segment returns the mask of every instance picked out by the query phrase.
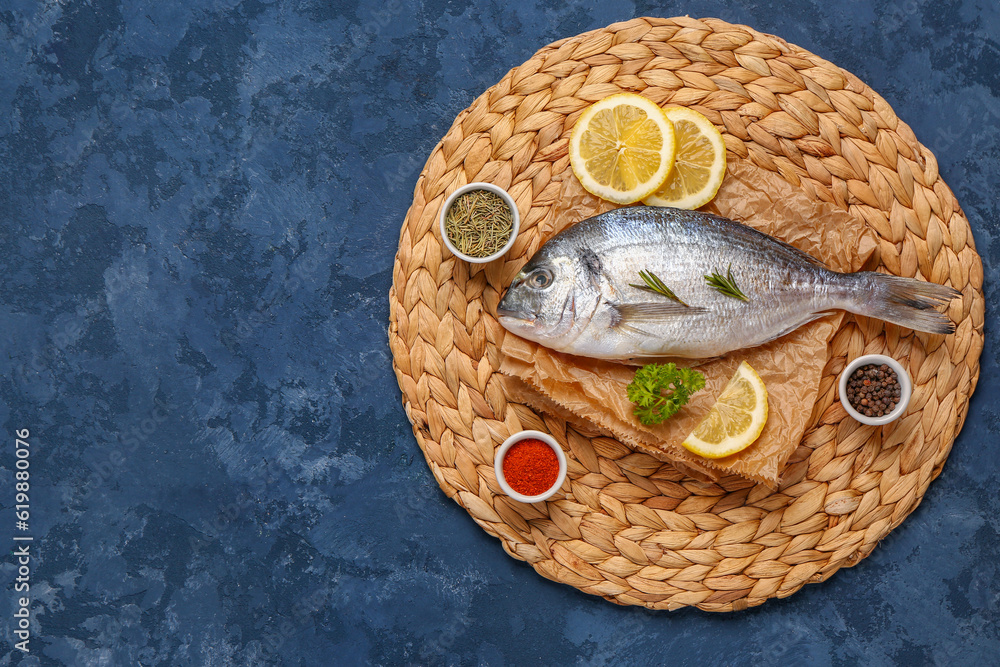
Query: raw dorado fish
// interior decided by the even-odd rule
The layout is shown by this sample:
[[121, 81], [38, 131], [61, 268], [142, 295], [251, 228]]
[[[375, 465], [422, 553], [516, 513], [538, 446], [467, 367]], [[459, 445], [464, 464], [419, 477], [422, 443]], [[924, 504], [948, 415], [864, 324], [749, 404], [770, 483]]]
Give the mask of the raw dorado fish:
[[[924, 332], [952, 333], [955, 326], [945, 315], [932, 309], [960, 295], [951, 287], [873, 272], [841, 273], [829, 270], [819, 261], [785, 243], [734, 221], [701, 212], [655, 207], [623, 207], [580, 222], [547, 241], [516, 276], [496, 310], [501, 324], [509, 331], [553, 349], [577, 355], [612, 360], [638, 360], [657, 357], [710, 358], [771, 341], [837, 308]], [[725, 295], [709, 285], [704, 276], [716, 273], [726, 277], [729, 273], [748, 301]], [[639, 271], [651, 272], [676, 295], [677, 301], [637, 285], [645, 285]]]

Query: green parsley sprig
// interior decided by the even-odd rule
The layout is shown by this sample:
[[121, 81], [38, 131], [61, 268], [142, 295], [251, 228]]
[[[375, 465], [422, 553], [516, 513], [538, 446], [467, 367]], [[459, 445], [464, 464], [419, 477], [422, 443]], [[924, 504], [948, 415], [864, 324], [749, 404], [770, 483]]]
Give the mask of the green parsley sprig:
[[646, 425], [659, 424], [674, 415], [689, 399], [691, 395], [705, 386], [705, 378], [701, 372], [688, 368], [679, 368], [673, 363], [660, 364], [652, 363], [641, 368], [637, 371], [633, 380], [627, 387], [627, 398], [636, 405], [633, 412], [640, 422]]

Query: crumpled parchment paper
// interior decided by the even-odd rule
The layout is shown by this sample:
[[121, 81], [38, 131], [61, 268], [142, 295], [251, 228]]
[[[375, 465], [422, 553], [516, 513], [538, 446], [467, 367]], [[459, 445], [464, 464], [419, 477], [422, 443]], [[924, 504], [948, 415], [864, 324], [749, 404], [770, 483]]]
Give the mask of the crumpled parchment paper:
[[[556, 352], [507, 332], [500, 346], [501, 360], [499, 371], [520, 381], [505, 383], [509, 398], [576, 423], [588, 422], [626, 444], [671, 463], [699, 479], [714, 479], [734, 473], [776, 488], [783, 467], [801, 439], [815, 403], [821, 375], [828, 358], [828, 343], [839, 328], [844, 313], [836, 311], [761, 347], [734, 351], [725, 357], [707, 362], [678, 360], [678, 366], [696, 366], [706, 376], [706, 387], [692, 396], [688, 404], [663, 424], [645, 427], [634, 416], [625, 391], [637, 367]], [[741, 222], [798, 247], [837, 271], [857, 271], [876, 248], [876, 239], [863, 222], [832, 203], [816, 201], [774, 174], [743, 160], [730, 160], [725, 180], [715, 200], [702, 209]], [[700, 422], [742, 360], [747, 360], [765, 382], [769, 396], [769, 417], [760, 438], [748, 448], [727, 458], [711, 460], [692, 454], [680, 446], [685, 436]], [[563, 174], [561, 199], [544, 222], [546, 240], [566, 227], [616, 207], [586, 192], [570, 171]]]

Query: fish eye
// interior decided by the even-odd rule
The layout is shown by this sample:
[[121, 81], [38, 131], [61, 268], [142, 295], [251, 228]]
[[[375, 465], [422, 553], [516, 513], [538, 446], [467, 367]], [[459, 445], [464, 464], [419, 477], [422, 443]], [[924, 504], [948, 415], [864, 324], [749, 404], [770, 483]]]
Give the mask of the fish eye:
[[541, 290], [550, 286], [553, 280], [553, 275], [548, 269], [537, 269], [528, 275], [525, 281], [529, 288]]

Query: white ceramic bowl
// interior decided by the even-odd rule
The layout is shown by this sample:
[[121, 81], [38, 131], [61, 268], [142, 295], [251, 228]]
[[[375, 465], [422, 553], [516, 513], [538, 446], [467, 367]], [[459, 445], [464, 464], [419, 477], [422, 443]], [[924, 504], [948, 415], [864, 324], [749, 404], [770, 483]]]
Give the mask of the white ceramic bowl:
[[[907, 372], [899, 362], [887, 356], [872, 354], [859, 357], [850, 362], [841, 374], [839, 385], [839, 394], [841, 402], [848, 414], [859, 422], [869, 425], [883, 425], [895, 420], [904, 413], [910, 401], [912, 393], [912, 381]], [[847, 396], [847, 384], [852, 374], [860, 367], [870, 365], [883, 365], [887, 365], [896, 372], [901, 390], [900, 396], [896, 406], [891, 412], [881, 417], [869, 417], [860, 413], [851, 406]]]
[[[496, 478], [502, 490], [513, 499], [525, 503], [532, 503], [544, 501], [553, 496], [560, 488], [565, 480], [567, 471], [567, 463], [565, 454], [555, 439], [550, 435], [542, 432], [531, 430], [526, 430], [517, 433], [507, 438], [497, 451], [495, 457], [495, 472]], [[559, 472], [553, 485], [544, 493], [533, 496], [526, 496], [515, 491], [508, 484], [503, 474], [502, 464], [508, 450], [515, 444], [526, 439], [536, 439], [545, 442], [555, 453], [559, 462]]]
[[[471, 263], [488, 263], [504, 255], [513, 244], [519, 231], [519, 212], [513, 199], [506, 190], [490, 183], [480, 182], [473, 182], [459, 188], [446, 199], [440, 213], [439, 222], [441, 237], [448, 250], [459, 258]], [[473, 257], [460, 252], [452, 243], [448, 237], [445, 227], [445, 219], [452, 204], [458, 197], [467, 192], [478, 189], [487, 190], [501, 196], [512, 211], [512, 227], [510, 236], [507, 242], [497, 253], [484, 257]]]

